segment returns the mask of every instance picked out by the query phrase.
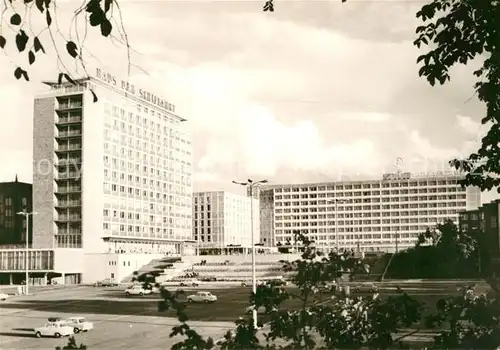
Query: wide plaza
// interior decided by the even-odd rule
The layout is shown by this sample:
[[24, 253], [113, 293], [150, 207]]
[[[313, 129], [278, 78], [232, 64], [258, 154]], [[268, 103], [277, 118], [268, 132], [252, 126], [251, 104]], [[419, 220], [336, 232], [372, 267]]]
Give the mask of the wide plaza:
[[[84, 343], [89, 349], [120, 348], [169, 348], [181, 338], [169, 338], [172, 327], [179, 324], [172, 312], [158, 313], [157, 306], [161, 296], [125, 297], [124, 292], [125, 287], [107, 288], [100, 288], [85, 286], [62, 286], [57, 288], [35, 291], [30, 296], [14, 296], [0, 303], [0, 349], [23, 349], [34, 348], [53, 349], [57, 346], [65, 344], [68, 339], [36, 338], [33, 329], [43, 325], [49, 317], [58, 317], [83, 316], [94, 323], [94, 330], [76, 335], [77, 344]], [[189, 324], [204, 336], [208, 336], [219, 339], [229, 330], [234, 328], [234, 319], [245, 314], [245, 309], [249, 304], [250, 288], [243, 288], [236, 285], [223, 285], [211, 283], [192, 289], [186, 289], [187, 295], [199, 290], [208, 290], [218, 296], [218, 301], [213, 304], [192, 304], [188, 306], [187, 312], [190, 318]], [[463, 281], [436, 283], [408, 282], [386, 282], [379, 285], [381, 295], [394, 295], [398, 286], [419, 300], [426, 302], [430, 313], [437, 300], [446, 296], [457, 294], [457, 288], [469, 283]]]

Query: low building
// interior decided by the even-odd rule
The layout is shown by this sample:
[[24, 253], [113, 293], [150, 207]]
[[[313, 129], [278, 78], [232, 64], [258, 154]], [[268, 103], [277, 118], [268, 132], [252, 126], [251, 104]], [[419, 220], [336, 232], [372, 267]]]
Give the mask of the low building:
[[[31, 212], [32, 208], [32, 185], [28, 183], [19, 182], [16, 175], [14, 182], [6, 182], [0, 183], [0, 248], [8, 246], [13, 248], [26, 246], [26, 217], [17, 214], [24, 211]], [[28, 243], [32, 244], [32, 221], [29, 219], [28, 228]]]
[[198, 192], [193, 194], [193, 237], [196, 242], [198, 248], [198, 252], [210, 254], [226, 253], [230, 250], [243, 253], [245, 249], [252, 246], [252, 214], [253, 216], [253, 224], [254, 244], [260, 244], [259, 209], [259, 203], [258, 199], [240, 195], [233, 194], [222, 191], [216, 191], [214, 192]]

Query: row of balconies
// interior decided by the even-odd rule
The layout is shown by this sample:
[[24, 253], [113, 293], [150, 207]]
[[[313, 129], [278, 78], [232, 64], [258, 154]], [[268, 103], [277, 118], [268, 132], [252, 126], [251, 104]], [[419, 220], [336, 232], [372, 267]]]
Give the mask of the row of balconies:
[[[364, 223], [359, 220], [339, 220], [336, 225], [355, 225], [359, 226], [370, 225], [380, 225], [385, 223], [389, 224], [391, 222], [393, 223], [398, 222], [395, 220], [399, 220], [400, 223], [407, 223], [411, 224], [416, 223], [426, 223], [432, 221], [419, 221], [423, 219], [421, 218], [417, 221], [412, 221], [417, 219], [397, 219], [392, 218], [390, 222], [386, 221], [389, 219], [381, 220], [373, 220], [369, 223], [365, 221]], [[281, 227], [288, 228], [296, 226], [307, 227], [322, 227], [335, 226], [335, 221], [330, 221], [316, 222], [308, 220], [308, 221], [293, 220], [288, 222], [283, 223], [275, 224], [276, 227]], [[428, 218], [428, 220], [437, 219], [441, 219], [441, 216], [449, 217], [449, 214], [438, 214], [431, 218]], [[374, 222], [379, 221], [381, 222]]]
[[82, 203], [81, 200], [60, 200], [56, 203], [55, 207], [77, 207], [81, 206]]
[[56, 123], [57, 124], [68, 124], [81, 123], [82, 121], [82, 116], [77, 116], [63, 117], [61, 116], [57, 118]]
[[55, 161], [56, 165], [61, 166], [65, 166], [77, 164], [81, 164], [83, 159], [80, 157], [73, 157], [71, 158], [64, 158], [58, 159]]
[[[384, 195], [367, 198], [359, 199], [343, 199], [343, 203], [338, 203], [338, 206], [351, 204], [356, 203], [360, 203], [387, 202], [397, 198], [405, 199], [402, 201], [415, 200], [425, 201], [427, 200], [446, 199], [450, 199], [450, 197], [453, 197], [464, 200], [467, 198], [466, 194], [458, 194], [447, 192], [449, 194], [432, 194], [428, 193], [424, 194], [398, 194]], [[313, 200], [309, 199], [304, 199], [300, 200], [296, 199], [278, 199], [274, 201], [277, 203], [308, 203], [312, 202], [319, 203], [319, 205], [328, 205], [335, 206], [334, 200], [316, 199]]]
[[[397, 201], [369, 202], [372, 203], [389, 203], [391, 204], [403, 202], [411, 203], [411, 202], [415, 203], [428, 204], [438, 204], [434, 202], [443, 201], [447, 204], [456, 202], [461, 203], [465, 205], [466, 201], [465, 199], [441, 199], [431, 200], [427, 200], [420, 200], [410, 201], [412, 200], [405, 201], [401, 201], [395, 202]], [[313, 202], [306, 203], [306, 202], [300, 203], [297, 202], [293, 203], [275, 203], [275, 206], [280, 208], [284, 207], [288, 208], [307, 207], [322, 207], [322, 206], [326, 207], [326, 204], [320, 204]], [[336, 208], [339, 210], [348, 210], [349, 206], [340, 206]], [[355, 203], [360, 206], [369, 204], [367, 203]], [[330, 210], [335, 210], [335, 206], [329, 206]], [[348, 203], [352, 205], [353, 203]]]
[[[312, 220], [337, 219], [342, 218], [374, 218], [398, 216], [413, 216], [436, 215], [442, 215], [446, 213], [455, 215], [463, 208], [459, 207], [450, 207], [451, 209], [445, 209], [449, 207], [442, 207], [444, 209], [430, 208], [419, 208], [418, 210], [398, 209], [377, 209], [367, 210], [369, 209], [346, 211], [338, 214], [338, 215], [330, 214], [326, 215], [324, 214], [318, 214], [318, 212], [301, 212], [302, 214], [307, 213], [311, 214], [307, 219], [303, 216], [299, 218], [299, 213], [284, 213], [274, 214], [275, 220], [279, 221]], [[361, 215], [347, 215], [354, 212]], [[388, 214], [390, 215], [383, 215]]]
[[71, 143], [67, 144], [58, 144], [55, 151], [63, 152], [64, 151], [71, 151], [80, 150], [82, 149], [82, 145], [79, 143]]
[[461, 188], [453, 187], [451, 188], [442, 188], [434, 189], [426, 190], [428, 189], [413, 190], [407, 191], [409, 190], [378, 191], [366, 192], [341, 192], [334, 195], [332, 193], [330, 196], [322, 195], [287, 195], [283, 196], [281, 195], [277, 195], [274, 197], [276, 201], [292, 201], [308, 199], [321, 200], [331, 201], [332, 202], [336, 199], [343, 199], [346, 197], [375, 197], [375, 198], [387, 196], [410, 196], [426, 194], [434, 195], [438, 194], [447, 193], [464, 193], [466, 192], [459, 189]]
[[57, 138], [74, 137], [78, 137], [82, 136], [82, 130], [80, 129], [76, 129], [78, 130], [62, 130], [57, 132], [55, 136]]
[[335, 224], [321, 225], [304, 225], [281, 226], [275, 225], [276, 229], [292, 229], [295, 227], [301, 227], [316, 228], [320, 227], [325, 229], [334, 228], [335, 226], [342, 227], [356, 227], [360, 228], [373, 227], [377, 227], [389, 225], [407, 225], [435, 223], [440, 221], [436, 219], [437, 220], [421, 221], [404, 221], [396, 222], [398, 221], [382, 222], [361, 223], [357, 223], [351, 222], [353, 223], [339, 222], [336, 226]]
[[59, 105], [57, 108], [57, 110], [64, 110], [71, 109], [82, 108], [83, 105], [81, 100], [67, 100], [67, 101], [59, 103]]
[[77, 179], [78, 179], [82, 176], [81, 172], [61, 172], [55, 174], [55, 179], [58, 180]]
[[403, 188], [407, 187], [412, 188], [428, 187], [441, 186], [457, 186], [456, 180], [447, 180], [447, 182], [442, 180], [438, 181], [429, 180], [431, 181], [421, 181], [417, 182], [413, 181], [403, 181], [392, 183], [388, 183], [382, 184], [378, 183], [366, 184], [358, 186], [354, 185], [348, 185], [336, 186], [336, 189], [332, 186], [320, 186], [312, 188], [275, 188], [274, 191], [276, 193], [296, 193], [315, 192], [319, 193], [324, 192], [343, 191], [348, 190], [350, 191], [355, 190], [359, 191], [373, 189], [394, 188]]
[[55, 193], [59, 194], [72, 193], [77, 193], [82, 191], [82, 187], [80, 186], [69, 186], [65, 187], [61, 186], [56, 189]]
[[82, 217], [80, 214], [72, 214], [68, 215], [58, 215], [53, 219], [57, 222], [72, 222], [81, 221]]
[[[338, 232], [347, 234], [350, 233], [375, 232], [379, 233], [388, 232], [400, 231], [405, 230], [416, 232], [425, 231], [430, 225], [407, 225], [401, 226], [401, 224], [386, 224], [386, 226], [381, 227], [377, 227], [376, 226], [377, 230], [366, 231], [362, 230], [357, 230], [357, 228], [347, 227], [338, 227]], [[276, 229], [275, 232], [276, 235], [281, 235], [285, 234], [293, 235], [293, 231], [299, 231], [305, 233], [309, 232], [309, 234], [335, 234], [335, 228], [319, 229], [311, 229], [300, 227], [295, 227], [293, 228], [287, 228], [286, 230], [280, 229]]]
[[63, 229], [58, 229], [57, 232], [58, 235], [81, 235], [82, 231], [81, 228], [79, 229], [69, 229], [71, 230]]

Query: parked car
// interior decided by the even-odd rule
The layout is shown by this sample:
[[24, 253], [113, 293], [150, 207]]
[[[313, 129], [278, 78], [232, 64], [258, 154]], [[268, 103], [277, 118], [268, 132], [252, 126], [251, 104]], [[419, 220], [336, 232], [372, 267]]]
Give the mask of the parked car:
[[366, 282], [355, 286], [354, 289], [355, 292], [367, 292], [374, 293], [378, 292], [378, 286], [371, 282]]
[[64, 320], [65, 323], [73, 328], [75, 334], [79, 333], [81, 331], [86, 332], [93, 329], [94, 327], [93, 323], [88, 321], [86, 321], [84, 317], [71, 317]]
[[9, 295], [5, 293], [0, 293], [0, 300], [3, 301], [9, 298]]
[[212, 276], [207, 276], [203, 277], [199, 280], [206, 282], [213, 282], [217, 281], [217, 278]]
[[110, 278], [106, 278], [106, 279], [99, 281], [95, 282], [94, 286], [97, 287], [114, 287], [119, 285], [114, 279]]
[[68, 325], [62, 321], [58, 321], [54, 322], [47, 322], [44, 326], [38, 327], [34, 329], [36, 337], [40, 338], [41, 337], [54, 337], [58, 338], [64, 336], [69, 336], [74, 334], [74, 328]]
[[142, 288], [142, 285], [133, 285], [125, 290], [125, 295], [129, 296], [132, 295], [137, 295], [141, 296], [151, 294], [152, 292], [151, 290]]
[[195, 279], [188, 279], [190, 280], [185, 280], [180, 282], [180, 286], [190, 286], [195, 287], [199, 286], [199, 281]]
[[187, 301], [190, 302], [197, 302], [212, 303], [216, 301], [217, 301], [217, 297], [210, 292], [206, 292], [202, 291], [191, 295], [187, 296]]

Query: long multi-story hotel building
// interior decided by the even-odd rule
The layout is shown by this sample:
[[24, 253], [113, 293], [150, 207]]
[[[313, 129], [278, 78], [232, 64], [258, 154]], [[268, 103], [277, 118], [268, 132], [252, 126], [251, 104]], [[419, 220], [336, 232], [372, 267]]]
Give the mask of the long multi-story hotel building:
[[198, 247], [200, 251], [220, 250], [230, 247], [235, 247], [248, 248], [252, 246], [252, 241], [251, 237], [252, 229], [252, 214], [253, 217], [254, 243], [261, 243], [260, 238], [259, 203], [258, 199], [240, 195], [233, 194], [222, 191], [214, 192], [197, 192], [193, 194], [193, 235]]
[[119, 279], [150, 260], [156, 255], [193, 253], [192, 224], [191, 143], [184, 119], [177, 114], [173, 105], [147, 91], [120, 80], [98, 68], [94, 77], [78, 80], [78, 84], [45, 83], [51, 88], [34, 99], [34, 133], [33, 208], [35, 212], [33, 227], [33, 248], [43, 250], [72, 251], [68, 268], [78, 275], [74, 281], [89, 281], [109, 277]]
[[456, 182], [463, 176], [455, 173], [413, 176], [409, 173], [385, 174], [382, 179], [375, 180], [263, 186], [260, 191], [261, 240], [268, 246], [294, 244], [294, 232], [299, 231], [313, 239], [318, 248], [327, 251], [338, 246], [339, 250], [350, 249], [368, 252], [375, 251], [395, 251], [413, 246], [420, 232], [447, 219], [451, 219], [458, 224], [459, 211], [476, 208], [482, 203], [479, 188], [463, 188]]

